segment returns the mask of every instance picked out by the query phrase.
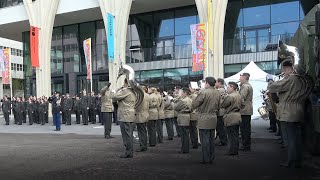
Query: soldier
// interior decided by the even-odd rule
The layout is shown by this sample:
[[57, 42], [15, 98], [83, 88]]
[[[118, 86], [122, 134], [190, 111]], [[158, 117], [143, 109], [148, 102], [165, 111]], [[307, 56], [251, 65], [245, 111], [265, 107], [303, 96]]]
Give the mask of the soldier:
[[197, 97], [192, 103], [192, 108], [197, 109], [199, 114], [198, 123], [200, 138], [202, 150], [202, 164], [212, 163], [215, 157], [214, 150], [214, 135], [217, 122], [217, 113], [219, 109], [220, 101], [220, 93], [214, 87], [216, 82], [215, 78], [211, 77], [205, 77], [205, 89], [200, 91]]
[[181, 152], [179, 153], [189, 153], [189, 142], [190, 140], [189, 135], [190, 117], [192, 101], [188, 96], [189, 94], [189, 89], [187, 88], [182, 88], [182, 91], [181, 98], [175, 107], [175, 109], [178, 113], [177, 116], [177, 120], [179, 127], [180, 125], [181, 145]]
[[80, 98], [77, 96], [76, 95], [74, 102], [73, 110], [74, 110], [76, 117], [76, 124], [80, 124], [80, 116], [81, 112], [80, 105]]
[[242, 120], [240, 126], [242, 145], [243, 146], [239, 149], [245, 151], [250, 151], [251, 149], [251, 116], [253, 113], [253, 107], [252, 103], [253, 97], [253, 91], [252, 87], [248, 81], [249, 81], [250, 75], [249, 73], [244, 73], [240, 75], [240, 93], [242, 100], [242, 106], [240, 111]]
[[28, 114], [29, 121], [29, 125], [32, 125], [34, 121], [35, 109], [35, 105], [32, 99], [32, 98], [31, 96], [28, 100], [27, 110]]
[[[174, 90], [174, 92], [173, 96], [175, 100], [178, 100], [180, 98], [181, 94], [181, 88], [180, 86], [176, 86]], [[176, 128], [177, 136], [178, 137], [180, 137], [180, 128], [177, 123], [177, 113], [178, 112], [174, 111], [174, 124]]]
[[61, 109], [61, 99], [59, 95], [59, 93], [55, 93], [51, 98], [52, 108], [53, 120], [56, 127], [55, 131], [60, 131], [61, 129], [61, 119], [60, 115]]
[[[219, 146], [226, 146], [228, 142], [227, 136], [225, 130], [223, 117], [224, 115], [224, 108], [220, 108], [218, 113], [217, 120], [217, 135], [219, 138], [220, 142], [216, 144]], [[221, 96], [226, 95], [226, 91], [224, 87], [224, 85], [225, 83], [223, 79], [219, 78], [218, 78], [215, 85], [215, 88], [220, 92]]]
[[48, 123], [49, 117], [48, 110], [49, 112], [49, 105], [48, 98], [46, 97], [44, 97], [44, 101], [46, 106], [45, 107], [45, 123]]
[[169, 140], [173, 140], [174, 135], [173, 124], [174, 118], [174, 114], [173, 103], [171, 102], [172, 96], [170, 96], [171, 93], [169, 92], [164, 99], [164, 106], [165, 122], [167, 131], [168, 139]]
[[89, 97], [89, 122], [92, 122], [90, 123], [95, 124], [96, 122], [96, 110], [97, 106], [96, 97], [94, 93], [95, 92], [91, 92], [90, 96]]
[[148, 90], [146, 86], [142, 86], [141, 88], [144, 92], [144, 97], [141, 105], [137, 108], [136, 113], [136, 117], [135, 121], [137, 128], [139, 139], [140, 145], [140, 149], [137, 149], [136, 152], [142, 152], [147, 150], [147, 132], [146, 125], [148, 120], [149, 112], [149, 94], [147, 94]]
[[238, 84], [234, 82], [229, 82], [228, 85], [227, 89], [228, 95], [224, 95], [222, 96], [222, 100], [221, 107], [225, 108], [224, 121], [224, 125], [226, 126], [228, 137], [229, 146], [229, 150], [226, 155], [238, 155], [239, 145], [239, 125], [241, 121], [240, 107], [242, 102], [240, 94], [237, 92], [238, 86]]
[[22, 109], [22, 122], [25, 123], [26, 123], [27, 109], [27, 101], [26, 103], [25, 98], [21, 97]]
[[149, 98], [149, 116], [147, 125], [149, 140], [149, 146], [154, 147], [156, 144], [156, 122], [159, 118], [159, 116], [158, 109], [160, 104], [159, 103], [158, 97], [155, 93], [156, 89], [152, 87], [150, 88], [148, 88]]
[[102, 123], [100, 124], [105, 125], [101, 122], [104, 122], [102, 120], [101, 105], [101, 94], [99, 93], [96, 98], [97, 102], [96, 100], [97, 106], [96, 104], [97, 109], [96, 110], [96, 114], [97, 114], [99, 119], [98, 123]]
[[109, 89], [110, 83], [109, 83], [104, 87], [102, 88], [100, 94], [102, 95], [101, 98], [101, 104], [102, 120], [102, 124], [104, 124], [104, 136], [107, 140], [108, 139], [112, 138], [111, 134], [112, 122], [112, 117], [113, 107], [111, 93]]
[[82, 96], [80, 100], [80, 104], [82, 116], [82, 121], [83, 125], [88, 125], [88, 119], [89, 103], [89, 98], [86, 93], [86, 90], [83, 90], [82, 92]]
[[126, 150], [125, 154], [121, 155], [120, 158], [132, 158], [133, 156], [133, 122], [135, 119], [135, 107], [136, 97], [134, 93], [130, 88], [125, 88], [128, 87], [128, 83], [126, 79], [125, 78], [124, 84], [124, 88], [118, 91], [114, 94], [112, 96], [112, 100], [114, 101], [118, 101], [119, 111], [119, 121], [123, 142], [126, 148]]
[[42, 98], [40, 101], [39, 110], [39, 114], [40, 124], [43, 125], [45, 124], [45, 118], [46, 114], [45, 116], [46, 107], [45, 100]]
[[17, 123], [18, 125], [22, 125], [23, 118], [22, 114], [23, 116], [23, 107], [24, 105], [22, 101], [21, 103], [21, 100], [18, 96], [17, 98], [16, 105], [16, 109]]
[[161, 92], [160, 93], [160, 89], [157, 89], [156, 92], [157, 97], [158, 95], [159, 106], [158, 110], [159, 118], [156, 122], [156, 130], [158, 137], [157, 135], [157, 139], [158, 143], [163, 143], [163, 122], [165, 118], [164, 113], [164, 109], [163, 96]]
[[70, 97], [69, 93], [67, 93], [64, 99], [63, 104], [63, 109], [65, 117], [66, 125], [71, 125], [71, 112], [73, 104], [73, 100]]
[[36, 98], [35, 107], [35, 123], [40, 124], [40, 114], [39, 110], [40, 106], [40, 98]]
[[12, 109], [14, 118], [14, 124], [17, 124], [17, 117], [16, 108], [17, 102], [15, 97], [12, 97], [12, 102], [11, 100], [12, 105]]
[[[301, 168], [303, 161], [303, 155], [302, 130], [303, 122], [305, 119], [305, 111], [306, 101], [309, 97], [305, 93], [307, 89], [304, 79], [299, 76], [293, 69], [293, 60], [289, 57], [282, 62], [282, 70], [284, 74], [284, 78], [269, 85], [268, 89], [270, 93], [278, 93], [279, 99], [279, 109], [277, 109], [279, 116], [279, 120], [281, 124], [281, 128], [283, 140], [288, 149], [287, 155], [287, 161], [279, 165], [284, 167], [288, 167]], [[295, 68], [297, 69], [304, 68], [299, 65], [295, 65]]]
[[66, 115], [64, 109], [65, 97], [63, 94], [61, 97], [61, 106], [62, 110], [61, 108], [62, 114], [62, 124], [66, 124]]
[[10, 121], [9, 116], [11, 109], [11, 103], [8, 99], [7, 96], [4, 96], [3, 100], [1, 101], [2, 103], [2, 109], [4, 116], [6, 124], [4, 125], [9, 125]]
[[[198, 133], [197, 124], [198, 116], [197, 110], [194, 110], [194, 108], [190, 114], [190, 124], [189, 129], [190, 137], [193, 149], [197, 149], [198, 147]], [[197, 91], [193, 89], [190, 87], [189, 89], [191, 94], [190, 97], [190, 98], [193, 102], [196, 98], [197, 96]]]

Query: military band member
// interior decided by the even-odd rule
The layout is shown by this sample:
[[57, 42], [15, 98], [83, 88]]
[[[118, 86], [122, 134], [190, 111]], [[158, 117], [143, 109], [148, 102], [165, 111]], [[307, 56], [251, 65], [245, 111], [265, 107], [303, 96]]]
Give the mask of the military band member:
[[167, 130], [168, 140], [173, 140], [174, 134], [173, 126], [174, 120], [174, 112], [173, 103], [171, 101], [172, 97], [170, 92], [168, 92], [168, 93], [164, 99], [164, 106], [165, 122], [166, 128]]
[[190, 117], [192, 101], [188, 96], [189, 92], [189, 89], [187, 88], [182, 88], [182, 91], [181, 98], [175, 107], [175, 109], [178, 113], [177, 116], [177, 120], [179, 127], [180, 125], [181, 145], [181, 152], [179, 153], [189, 153], [189, 142], [190, 140], [189, 135]]
[[156, 92], [157, 97], [158, 95], [159, 105], [158, 111], [159, 117], [159, 118], [156, 122], [157, 141], [159, 143], [163, 143], [163, 122], [165, 118], [164, 115], [164, 109], [163, 96], [161, 94], [160, 89], [157, 89]]
[[288, 167], [294, 167], [298, 168], [302, 166], [303, 159], [302, 142], [302, 123], [304, 120], [304, 108], [306, 100], [305, 91], [305, 82], [300, 76], [296, 74], [292, 66], [292, 59], [288, 58], [282, 62], [282, 70], [284, 74], [284, 78], [269, 85], [268, 89], [270, 93], [278, 93], [279, 99], [279, 107], [278, 111], [281, 111], [276, 114], [280, 114], [279, 119], [281, 126], [282, 136], [285, 143], [288, 147], [288, 157], [287, 162], [280, 164], [281, 166]]
[[126, 79], [125, 80], [124, 84], [125, 88], [122, 89], [118, 91], [114, 94], [112, 94], [112, 100], [114, 101], [118, 101], [119, 111], [118, 109], [119, 123], [124, 145], [126, 147], [126, 151], [125, 154], [121, 155], [120, 158], [132, 158], [133, 156], [133, 123], [135, 119], [135, 107], [136, 97], [133, 91], [129, 88], [126, 88], [128, 87], [128, 83]]
[[252, 103], [253, 97], [253, 91], [252, 87], [248, 81], [249, 81], [250, 75], [249, 73], [242, 73], [240, 76], [240, 95], [242, 99], [242, 104], [241, 109], [240, 111], [242, 120], [240, 124], [241, 137], [242, 143], [242, 147], [239, 149], [245, 151], [250, 151], [251, 149], [251, 116], [253, 113], [253, 107]]
[[159, 101], [158, 96], [154, 93], [156, 92], [156, 88], [153, 87], [149, 88], [148, 87], [149, 99], [149, 116], [147, 125], [149, 140], [149, 144], [152, 148], [153, 147], [156, 145], [156, 122], [159, 118], [158, 107], [159, 109]]
[[40, 124], [43, 125], [45, 124], [45, 115], [46, 117], [45, 113], [46, 109], [46, 105], [44, 99], [41, 99], [40, 102], [39, 108], [39, 112]]
[[11, 109], [11, 103], [8, 99], [7, 96], [4, 96], [3, 100], [2, 101], [2, 111], [4, 115], [5, 121], [5, 125], [9, 125], [10, 121], [9, 117]]
[[149, 97], [148, 90], [146, 86], [142, 86], [141, 88], [144, 92], [144, 97], [142, 103], [136, 110], [136, 117], [135, 121], [134, 121], [137, 127], [138, 134], [139, 138], [140, 148], [135, 151], [138, 152], [142, 152], [147, 150], [147, 130], [146, 126], [148, 121], [149, 113]]
[[[193, 109], [191, 113], [190, 114], [190, 124], [189, 129], [190, 137], [193, 149], [197, 149], [198, 147], [198, 133], [197, 124], [198, 116], [199, 116], [196, 109]], [[193, 102], [196, 99], [197, 95], [197, 91], [189, 87], [190, 93], [190, 98]]]
[[63, 104], [63, 108], [66, 124], [67, 125], [71, 125], [71, 112], [73, 104], [73, 100], [70, 97], [69, 93], [67, 93], [64, 99]]
[[21, 99], [22, 107], [22, 122], [25, 123], [26, 123], [27, 108], [26, 105], [27, 107], [27, 101], [26, 103], [25, 98], [22, 97]]
[[23, 118], [22, 114], [23, 116], [23, 106], [24, 106], [22, 102], [21, 103], [21, 98], [18, 97], [17, 99], [16, 106], [17, 122], [18, 125], [22, 125]]
[[102, 88], [100, 92], [101, 96], [101, 107], [102, 119], [101, 121], [103, 125], [104, 123], [104, 136], [107, 140], [108, 139], [112, 138], [111, 134], [112, 120], [112, 113], [114, 109], [112, 101], [111, 92], [109, 89], [110, 85], [110, 82], [109, 84]]
[[[225, 130], [223, 117], [224, 115], [224, 108], [220, 108], [218, 113], [217, 120], [217, 137], [218, 135], [220, 142], [216, 145], [220, 146], [224, 146], [228, 144], [228, 141], [227, 136]], [[225, 91], [224, 85], [225, 83], [223, 79], [219, 78], [218, 78], [216, 82], [215, 87], [220, 93], [221, 95], [225, 95], [226, 93], [226, 89]]]
[[80, 124], [80, 117], [81, 113], [80, 102], [80, 98], [77, 96], [76, 95], [74, 102], [73, 110], [74, 110], [76, 117], [76, 124]]
[[228, 138], [229, 145], [229, 149], [227, 153], [227, 155], [238, 155], [239, 145], [239, 125], [241, 121], [240, 107], [242, 102], [240, 94], [237, 92], [238, 86], [238, 84], [234, 82], [229, 82], [228, 85], [227, 89], [228, 95], [224, 95], [222, 96], [222, 100], [221, 107], [225, 108], [224, 121], [224, 125], [226, 126]]
[[[182, 91], [180, 86], [176, 86], [174, 89], [174, 95], [173, 93], [174, 100], [179, 100], [179, 99], [181, 96]], [[178, 137], [180, 137], [180, 127], [178, 126], [177, 119], [177, 113], [178, 112], [174, 111], [174, 124], [176, 128], [177, 136]]]
[[89, 103], [89, 98], [86, 93], [86, 90], [83, 90], [82, 92], [82, 96], [80, 100], [80, 104], [82, 116], [82, 121], [83, 125], [88, 125], [88, 119]]
[[220, 101], [220, 93], [214, 87], [216, 82], [215, 78], [211, 77], [205, 77], [205, 89], [200, 91], [197, 97], [192, 103], [192, 108], [198, 110], [199, 116], [198, 120], [198, 124], [200, 139], [202, 150], [202, 164], [212, 163], [215, 157], [214, 150], [214, 138], [215, 130], [217, 122], [217, 113], [219, 109]]
[[91, 92], [89, 98], [89, 122], [92, 122], [90, 123], [95, 124], [96, 122], [96, 107], [97, 109], [96, 105], [97, 105], [95, 93], [93, 92]]
[[29, 121], [29, 125], [33, 125], [34, 119], [35, 110], [35, 106], [33, 101], [31, 97], [28, 99], [28, 102], [27, 109]]

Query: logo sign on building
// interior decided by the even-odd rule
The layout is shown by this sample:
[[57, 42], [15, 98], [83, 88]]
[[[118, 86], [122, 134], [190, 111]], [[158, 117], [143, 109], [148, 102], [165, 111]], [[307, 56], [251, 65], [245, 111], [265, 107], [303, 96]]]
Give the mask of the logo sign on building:
[[2, 75], [2, 83], [5, 84], [10, 84], [11, 68], [11, 49], [0, 49], [0, 64]]
[[108, 47], [108, 58], [109, 62], [114, 62], [114, 16], [112, 14], [108, 13], [107, 14], [107, 39], [108, 43], [107, 41]]
[[192, 71], [195, 72], [200, 71], [204, 71], [206, 62], [207, 55], [206, 54], [207, 49], [206, 42], [207, 37], [206, 28], [206, 24], [194, 24], [190, 26], [191, 30], [192, 50]]
[[91, 38], [89, 38], [83, 41], [83, 47], [85, 56], [87, 71], [87, 79], [92, 79], [91, 76], [92, 76], [91, 67]]
[[39, 67], [39, 28], [32, 26], [30, 28], [30, 49], [31, 61], [32, 67]]

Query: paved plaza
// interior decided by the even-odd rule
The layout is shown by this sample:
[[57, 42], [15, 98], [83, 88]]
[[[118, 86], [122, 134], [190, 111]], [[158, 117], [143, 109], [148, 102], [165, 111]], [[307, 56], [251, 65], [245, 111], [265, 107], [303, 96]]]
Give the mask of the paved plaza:
[[[303, 169], [296, 169], [290, 170], [279, 167], [279, 163], [285, 159], [285, 152], [281, 149], [274, 135], [267, 131], [268, 122], [260, 119], [252, 120], [253, 132], [253, 139], [252, 152], [241, 152], [238, 157], [224, 156], [227, 147], [216, 147], [216, 157], [213, 165], [205, 165], [199, 164], [201, 149], [191, 150], [189, 154], [179, 154], [180, 146], [180, 139], [175, 137], [173, 141], [165, 140], [163, 144], [159, 144], [155, 147], [149, 148], [147, 152], [141, 153], [134, 153], [134, 158], [130, 159], [120, 159], [119, 156], [124, 150], [118, 125], [114, 125], [112, 131], [115, 138], [107, 140], [103, 138], [103, 129], [101, 125], [92, 125], [86, 126], [74, 124], [70, 126], [62, 125], [62, 132], [55, 132], [52, 122], [43, 126], [37, 124], [31, 126], [24, 124], [20, 126], [13, 124], [7, 126], [0, 124], [0, 179], [95, 179], [140, 179], [153, 180], [164, 179], [168, 180], [179, 179], [221, 179], [225, 180], [244, 179], [264, 180], [279, 179], [301, 180], [320, 179], [320, 172], [315, 158], [306, 157], [306, 164]], [[139, 146], [135, 144], [136, 150]]]

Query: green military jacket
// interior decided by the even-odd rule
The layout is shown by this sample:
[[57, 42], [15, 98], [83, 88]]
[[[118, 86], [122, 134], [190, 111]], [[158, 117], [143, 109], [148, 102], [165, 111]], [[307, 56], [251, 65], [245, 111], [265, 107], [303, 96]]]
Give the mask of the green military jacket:
[[117, 113], [118, 115], [119, 121], [124, 122], [134, 122], [135, 120], [135, 107], [136, 97], [134, 93], [131, 88], [124, 88], [114, 93], [112, 93], [111, 97], [113, 101], [118, 102], [118, 109]]
[[251, 85], [247, 82], [246, 82], [240, 86], [240, 95], [242, 99], [242, 104], [241, 109], [240, 111], [241, 115], [252, 115], [253, 113], [253, 106], [252, 102], [253, 98], [253, 90]]
[[188, 96], [186, 96], [179, 101], [175, 107], [175, 109], [177, 112], [177, 121], [179, 126], [189, 126], [190, 124], [190, 115], [191, 111], [192, 101]]
[[222, 96], [222, 100], [221, 107], [225, 108], [224, 120], [224, 124], [226, 127], [235, 125], [239, 125], [241, 121], [241, 117], [240, 110], [242, 102], [241, 97], [239, 93], [235, 91], [235, 92], [232, 93], [224, 96]]

